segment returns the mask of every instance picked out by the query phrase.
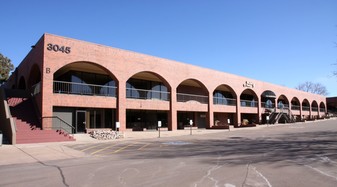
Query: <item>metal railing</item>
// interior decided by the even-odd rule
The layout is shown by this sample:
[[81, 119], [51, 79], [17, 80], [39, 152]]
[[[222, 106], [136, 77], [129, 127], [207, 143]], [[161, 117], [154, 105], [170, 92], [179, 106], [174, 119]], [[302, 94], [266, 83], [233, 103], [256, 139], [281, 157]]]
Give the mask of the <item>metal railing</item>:
[[208, 104], [208, 96], [200, 95], [187, 94], [181, 93], [177, 93], [177, 101], [180, 102], [196, 101], [202, 104]]
[[126, 88], [126, 98], [139, 99], [154, 99], [168, 101], [170, 100], [170, 92], [160, 91], [152, 90], [138, 89], [130, 88]]
[[302, 106], [302, 111], [310, 111], [310, 107], [308, 106]]
[[288, 109], [289, 108], [289, 104], [285, 104], [281, 103], [283, 104], [277, 104], [277, 109]]
[[298, 105], [291, 105], [291, 110], [300, 110], [300, 106]]
[[213, 97], [213, 104], [218, 105], [223, 105], [236, 106], [236, 99], [231, 98], [217, 97]]
[[312, 107], [312, 111], [318, 112], [318, 107]]
[[[41, 120], [46, 119], [53, 119], [52, 124], [52, 129], [55, 129], [60, 131], [64, 131], [70, 135], [72, 135], [74, 133], [75, 129], [75, 127], [71, 125], [62, 119], [57, 116], [46, 116], [41, 118], [43, 119]], [[54, 120], [54, 119], [58, 121], [56, 123]]]
[[275, 104], [273, 103], [261, 102], [262, 109], [263, 108], [274, 109], [275, 108]]
[[53, 87], [54, 93], [67, 94], [85, 95], [89, 95], [102, 96], [116, 97], [116, 87], [112, 86], [97, 85], [91, 84], [87, 84], [70, 82], [58, 81], [54, 81], [54, 83]]
[[243, 107], [258, 107], [258, 105], [257, 101], [252, 101], [244, 100], [240, 100], [240, 105]]

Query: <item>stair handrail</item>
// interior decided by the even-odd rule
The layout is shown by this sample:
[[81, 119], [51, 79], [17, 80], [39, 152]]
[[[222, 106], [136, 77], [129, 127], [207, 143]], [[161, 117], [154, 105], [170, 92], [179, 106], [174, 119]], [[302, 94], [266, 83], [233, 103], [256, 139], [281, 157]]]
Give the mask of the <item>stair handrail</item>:
[[41, 118], [42, 120], [46, 118], [58, 119], [59, 121], [71, 128], [71, 132], [70, 132], [66, 129], [62, 127], [61, 123], [60, 122], [59, 130], [63, 130], [69, 134], [73, 135], [73, 133], [74, 135], [73, 130], [75, 130], [75, 127], [70, 124], [59, 117], [57, 116], [45, 116]]

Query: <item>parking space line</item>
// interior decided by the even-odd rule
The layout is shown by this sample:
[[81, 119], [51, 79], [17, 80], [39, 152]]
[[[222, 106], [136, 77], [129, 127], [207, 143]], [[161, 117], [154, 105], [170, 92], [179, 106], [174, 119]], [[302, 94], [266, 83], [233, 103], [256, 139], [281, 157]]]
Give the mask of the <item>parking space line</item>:
[[146, 147], [150, 145], [152, 143], [147, 143], [149, 144], [146, 144], [136, 150], [142, 150]]
[[117, 153], [133, 145], [137, 144], [138, 143], [133, 143], [126, 146], [122, 147], [121, 148], [116, 150], [113, 152], [111, 153]]
[[82, 151], [82, 152], [90, 149], [102, 146], [102, 144], [95, 144], [97, 145], [87, 147], [87, 148], [80, 150], [78, 151]]
[[113, 144], [113, 145], [105, 147], [101, 149], [97, 150], [96, 151], [91, 153], [91, 155], [93, 155], [97, 153], [101, 152], [107, 149], [117, 146], [119, 144]]

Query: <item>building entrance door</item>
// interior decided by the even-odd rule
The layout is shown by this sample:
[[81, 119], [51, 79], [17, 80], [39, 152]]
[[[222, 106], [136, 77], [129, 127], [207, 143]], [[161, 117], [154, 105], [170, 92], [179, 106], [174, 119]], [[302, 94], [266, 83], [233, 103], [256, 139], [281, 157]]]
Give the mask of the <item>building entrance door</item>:
[[76, 133], [83, 133], [85, 132], [86, 124], [86, 111], [82, 111], [78, 110], [76, 112]]

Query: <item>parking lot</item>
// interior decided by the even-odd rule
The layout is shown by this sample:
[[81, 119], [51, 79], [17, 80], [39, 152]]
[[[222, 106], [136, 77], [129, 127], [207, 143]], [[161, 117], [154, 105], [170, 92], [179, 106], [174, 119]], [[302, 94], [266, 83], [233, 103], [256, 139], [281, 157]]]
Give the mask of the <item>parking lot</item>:
[[[36, 162], [5, 165], [0, 166], [0, 186], [44, 186], [48, 185], [55, 186], [224, 186], [228, 187], [241, 186], [337, 186], [337, 120], [327, 120], [310, 123], [301, 123], [289, 125], [281, 125], [235, 131], [225, 131], [195, 135], [176, 136], [160, 138], [137, 139], [94, 143], [71, 143], [63, 144], [63, 150], [70, 150], [76, 152], [80, 156], [59, 160], [37, 160]], [[42, 155], [31, 155], [37, 158]], [[29, 152], [28, 148], [23, 151]]]

